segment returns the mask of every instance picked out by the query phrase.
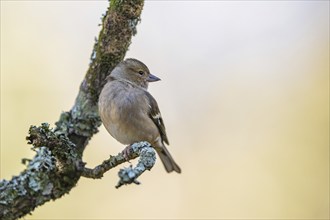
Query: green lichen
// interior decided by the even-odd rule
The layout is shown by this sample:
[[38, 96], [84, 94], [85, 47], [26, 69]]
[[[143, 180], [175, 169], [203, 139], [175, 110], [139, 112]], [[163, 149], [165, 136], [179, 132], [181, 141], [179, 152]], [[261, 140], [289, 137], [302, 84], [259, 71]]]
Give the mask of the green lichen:
[[[67, 136], [63, 133], [59, 132], [55, 132], [50, 128], [48, 123], [43, 123], [40, 127], [35, 126], [31, 126], [29, 130], [29, 136], [26, 137], [27, 141], [28, 139], [28, 144], [32, 144], [34, 149], [44, 147], [46, 146], [60, 161], [64, 161], [68, 159], [69, 157], [73, 157], [78, 156], [74, 154], [69, 156], [68, 153], [71, 149], [75, 147], [75, 144], [71, 142]], [[36, 163], [38, 162], [40, 161], [36, 161]]]
[[[98, 96], [105, 82], [104, 81], [106, 77], [119, 62], [124, 59], [127, 50], [131, 42], [131, 37], [137, 33], [136, 28], [137, 25], [140, 20], [140, 16], [143, 6], [143, 1], [139, 0], [124, 1], [118, 0], [111, 0], [108, 12], [103, 18], [103, 25], [97, 40], [94, 45], [90, 67], [86, 75], [86, 82], [82, 83], [81, 87], [86, 87], [87, 95], [97, 104]], [[95, 74], [96, 71], [99, 74]]]

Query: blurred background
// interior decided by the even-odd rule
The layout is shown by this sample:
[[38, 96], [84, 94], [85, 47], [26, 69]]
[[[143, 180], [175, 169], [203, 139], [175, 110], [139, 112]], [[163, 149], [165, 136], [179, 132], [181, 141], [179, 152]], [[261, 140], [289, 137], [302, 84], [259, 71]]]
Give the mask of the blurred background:
[[[102, 180], [81, 179], [69, 195], [40, 207], [24, 219], [241, 219], [329, 219], [329, 1], [146, 1], [137, 35], [133, 39], [126, 57], [138, 58], [149, 66], [150, 71], [163, 80], [149, 86], [149, 90], [158, 101], [165, 123], [170, 143], [169, 150], [183, 170], [182, 174], [167, 174], [159, 160], [153, 169], [140, 177], [141, 185], [131, 185], [116, 189], [118, 168], [107, 173]], [[62, 111], [68, 111], [73, 104], [80, 84], [87, 69], [95, 38], [100, 30], [101, 16], [107, 9], [108, 1], [1, 1], [1, 178], [9, 179], [24, 169], [20, 161], [24, 158], [32, 158], [34, 154], [25, 140], [29, 126], [48, 122], [53, 126]], [[124, 147], [113, 139], [102, 126], [99, 133], [95, 135], [84, 153], [84, 159], [89, 167], [93, 167], [112, 155], [117, 154]]]

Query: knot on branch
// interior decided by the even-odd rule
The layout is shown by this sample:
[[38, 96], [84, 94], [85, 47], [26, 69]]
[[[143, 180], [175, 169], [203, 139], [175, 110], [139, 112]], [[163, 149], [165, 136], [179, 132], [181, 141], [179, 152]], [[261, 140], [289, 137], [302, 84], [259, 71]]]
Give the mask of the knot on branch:
[[65, 165], [72, 164], [79, 159], [78, 155], [75, 149], [75, 144], [71, 142], [67, 136], [63, 133], [54, 131], [50, 128], [48, 123], [42, 123], [42, 125], [38, 127], [36, 126], [31, 126], [29, 130], [29, 136], [25, 137], [28, 141], [28, 144], [32, 144], [34, 149], [44, 147], [48, 148], [51, 152], [57, 159], [58, 165], [63, 164], [60, 166], [64, 168], [67, 167], [72, 167]]
[[50, 149], [54, 149], [52, 148], [57, 147], [62, 148], [66, 146], [70, 147], [74, 147], [74, 145], [64, 134], [55, 132], [50, 128], [48, 123], [42, 123], [42, 125], [38, 127], [36, 126], [31, 126], [29, 130], [29, 136], [26, 137], [26, 141], [27, 139], [29, 144], [33, 145], [34, 148], [39, 148], [43, 146], [47, 146]]

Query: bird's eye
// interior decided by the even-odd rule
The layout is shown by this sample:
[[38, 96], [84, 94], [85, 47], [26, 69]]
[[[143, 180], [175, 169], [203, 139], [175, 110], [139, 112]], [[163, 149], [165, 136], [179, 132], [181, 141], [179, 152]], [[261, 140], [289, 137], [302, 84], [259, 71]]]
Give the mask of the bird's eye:
[[143, 74], [144, 76], [144, 72], [142, 71], [137, 72], [142, 76]]

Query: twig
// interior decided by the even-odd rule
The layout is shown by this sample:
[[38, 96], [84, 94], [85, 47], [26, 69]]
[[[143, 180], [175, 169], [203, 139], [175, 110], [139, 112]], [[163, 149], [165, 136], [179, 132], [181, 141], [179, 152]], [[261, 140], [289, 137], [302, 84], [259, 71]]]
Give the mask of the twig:
[[135, 168], [131, 167], [121, 169], [118, 174], [120, 179], [116, 187], [117, 188], [123, 185], [133, 183], [139, 184], [137, 179], [144, 171], [149, 170], [154, 166], [156, 160], [156, 156], [155, 151], [148, 142], [141, 142], [131, 145], [129, 154], [126, 159], [123, 152], [118, 154], [117, 156], [112, 156], [107, 160], [103, 161], [103, 163], [97, 166], [93, 169], [87, 168], [84, 167], [82, 171], [82, 176], [89, 178], [97, 179], [98, 178], [102, 178], [104, 173], [116, 166], [129, 160], [134, 159], [139, 156], [139, 161]]

